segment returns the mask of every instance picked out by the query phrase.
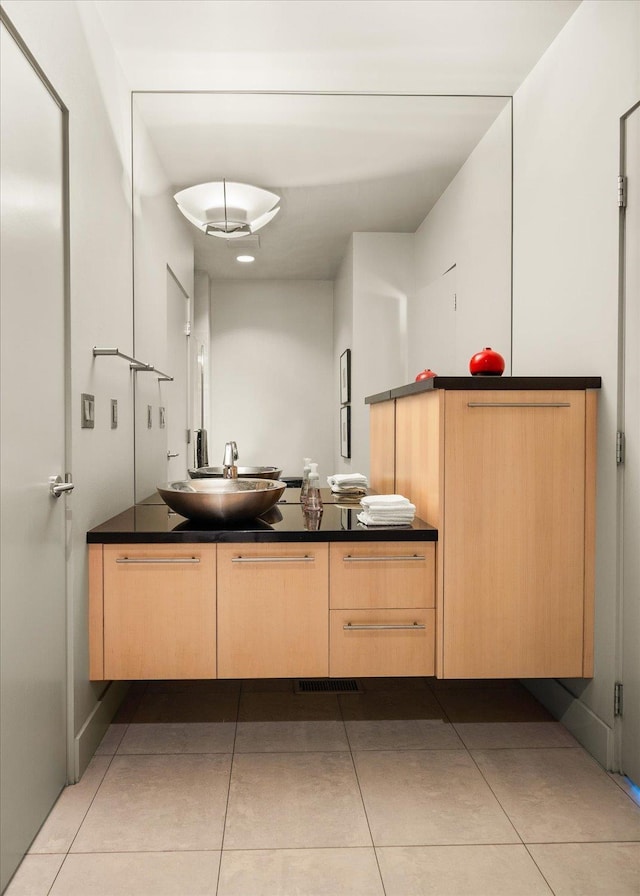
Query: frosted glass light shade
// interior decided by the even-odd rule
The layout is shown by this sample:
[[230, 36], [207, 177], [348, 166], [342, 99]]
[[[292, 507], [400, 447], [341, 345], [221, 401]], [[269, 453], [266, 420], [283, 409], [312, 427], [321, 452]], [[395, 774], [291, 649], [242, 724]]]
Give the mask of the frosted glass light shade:
[[255, 232], [269, 222], [278, 212], [279, 197], [271, 192], [248, 184], [222, 181], [197, 185], [178, 192], [174, 197], [182, 214], [192, 223], [209, 235], [230, 239], [241, 237]]

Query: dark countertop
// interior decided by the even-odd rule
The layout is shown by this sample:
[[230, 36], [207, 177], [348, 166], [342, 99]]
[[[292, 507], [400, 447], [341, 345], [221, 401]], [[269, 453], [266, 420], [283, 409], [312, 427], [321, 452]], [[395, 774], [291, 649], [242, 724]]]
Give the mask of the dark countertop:
[[224, 542], [228, 543], [366, 541], [437, 541], [438, 530], [416, 518], [411, 526], [368, 528], [357, 521], [357, 514], [362, 510], [358, 503], [340, 504], [325, 503], [318, 531], [310, 531], [305, 528], [305, 520], [299, 503], [280, 503], [260, 518], [222, 527], [216, 522], [190, 521], [172, 511], [163, 503], [153, 503], [154, 497], [132, 507], [87, 532], [87, 543], [175, 543]]
[[601, 388], [601, 377], [525, 376], [470, 376], [459, 377], [434, 377], [391, 389], [365, 398], [365, 403], [372, 404], [436, 389], [455, 390], [546, 390], [580, 390]]

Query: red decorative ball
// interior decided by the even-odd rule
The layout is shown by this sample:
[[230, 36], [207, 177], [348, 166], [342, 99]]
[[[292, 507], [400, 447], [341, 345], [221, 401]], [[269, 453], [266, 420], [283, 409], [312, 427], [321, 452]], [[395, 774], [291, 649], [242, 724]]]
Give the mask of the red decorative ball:
[[417, 382], [438, 376], [435, 372], [430, 369], [424, 369], [416, 375], [415, 380]]
[[500, 376], [504, 372], [505, 366], [504, 358], [500, 354], [489, 347], [485, 347], [482, 351], [478, 352], [471, 357], [469, 364], [469, 369], [471, 374], [475, 376]]

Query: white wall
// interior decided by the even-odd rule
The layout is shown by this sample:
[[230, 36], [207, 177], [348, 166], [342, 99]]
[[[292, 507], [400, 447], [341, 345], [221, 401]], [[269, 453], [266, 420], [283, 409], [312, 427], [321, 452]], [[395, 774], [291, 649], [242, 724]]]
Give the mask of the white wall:
[[369, 406], [364, 403], [365, 397], [407, 382], [407, 305], [414, 283], [413, 253], [414, 235], [410, 233], [354, 233], [353, 238], [353, 338], [351, 362], [351, 462], [347, 469], [369, 475]]
[[[88, 653], [86, 531], [133, 503], [133, 390], [128, 365], [118, 358], [92, 358], [93, 346], [132, 348], [132, 299], [130, 186], [127, 88], [99, 28], [89, 32], [97, 63], [108, 82], [108, 89], [99, 81], [76, 5], [68, 2], [38, 2], [5, 0], [4, 9], [70, 111], [70, 266], [72, 431], [70, 468], [76, 488], [68, 502], [71, 518], [71, 586], [73, 605], [71, 656], [74, 677], [73, 730], [77, 735], [95, 708], [104, 686], [88, 682]], [[80, 395], [83, 391], [96, 395], [95, 429], [80, 429]], [[119, 423], [117, 430], [110, 430], [110, 398], [118, 399]], [[37, 295], [30, 298], [37, 314]]]
[[[616, 191], [619, 160], [619, 119], [640, 97], [640, 4], [615, 0], [587, 0], [580, 7], [514, 96], [514, 300], [513, 375], [601, 375], [604, 383], [599, 399], [597, 510], [595, 674], [592, 682], [564, 682], [574, 694], [579, 694], [585, 720], [593, 713], [592, 727], [613, 725], [613, 688], [616, 677], [617, 610], [616, 591], [616, 473], [615, 452], [618, 334], [618, 214]], [[610, 762], [611, 738], [598, 731], [584, 734], [585, 741], [602, 762]]]
[[[409, 329], [408, 356], [411, 378], [426, 366], [443, 376], [469, 375], [468, 362], [472, 355], [485, 346], [491, 346], [505, 357], [507, 375], [510, 370], [511, 347], [511, 111], [508, 103], [418, 229], [415, 236], [415, 291], [409, 303]], [[456, 311], [433, 308], [433, 303], [444, 298], [440, 284], [444, 275], [455, 264]], [[446, 316], [449, 338], [444, 338], [442, 327], [433, 327], [434, 315], [443, 324]]]
[[[167, 264], [193, 303], [194, 251], [190, 225], [178, 213], [166, 175], [134, 106], [134, 143], [133, 178], [135, 199], [133, 223], [134, 244], [134, 353], [136, 358], [152, 365], [170, 376], [175, 374], [169, 369], [167, 335]], [[163, 406], [171, 413], [172, 384], [161, 381], [153, 372], [135, 373], [135, 500], [142, 500], [154, 493], [157, 485], [167, 480], [167, 429], [159, 429], [159, 407]], [[147, 428], [147, 406], [152, 406], [152, 429]]]
[[351, 460], [342, 458], [341, 453], [340, 424], [340, 356], [348, 349], [352, 349], [353, 341], [353, 278], [354, 260], [352, 235], [334, 281], [333, 328], [333, 375], [332, 394], [334, 398], [333, 417], [333, 460], [334, 472], [342, 473], [350, 471], [363, 472], [351, 467]]
[[209, 439], [209, 458], [211, 466], [222, 464], [225, 441], [236, 440], [239, 453], [239, 465], [275, 465], [282, 468], [284, 476], [300, 476], [302, 471], [302, 457], [309, 456], [318, 463], [321, 480], [333, 472], [333, 435], [327, 422], [333, 419], [333, 285], [331, 281], [211, 281], [211, 417]]

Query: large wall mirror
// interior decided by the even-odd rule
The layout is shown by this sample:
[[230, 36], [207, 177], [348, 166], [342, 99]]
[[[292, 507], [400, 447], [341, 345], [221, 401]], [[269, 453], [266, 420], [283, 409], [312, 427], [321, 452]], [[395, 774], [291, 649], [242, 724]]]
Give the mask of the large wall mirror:
[[[237, 441], [241, 465], [274, 464], [287, 476], [299, 475], [305, 455], [319, 461], [321, 476], [343, 471], [368, 472], [368, 410], [363, 397], [410, 381], [426, 366], [443, 375], [466, 375], [469, 356], [487, 344], [502, 352], [510, 369], [511, 297], [511, 103], [509, 97], [186, 92], [133, 94], [134, 296], [135, 355], [173, 376], [170, 382], [149, 373], [136, 373], [136, 501], [151, 494], [159, 482], [184, 477], [195, 463], [193, 430], [207, 430], [209, 464], [220, 465], [225, 441]], [[239, 242], [206, 235], [182, 216], [172, 196], [189, 186], [223, 179], [260, 186], [280, 196], [280, 212], [241, 249], [256, 260], [239, 263]], [[340, 437], [340, 359], [349, 348], [351, 360], [351, 457], [345, 457]]]

